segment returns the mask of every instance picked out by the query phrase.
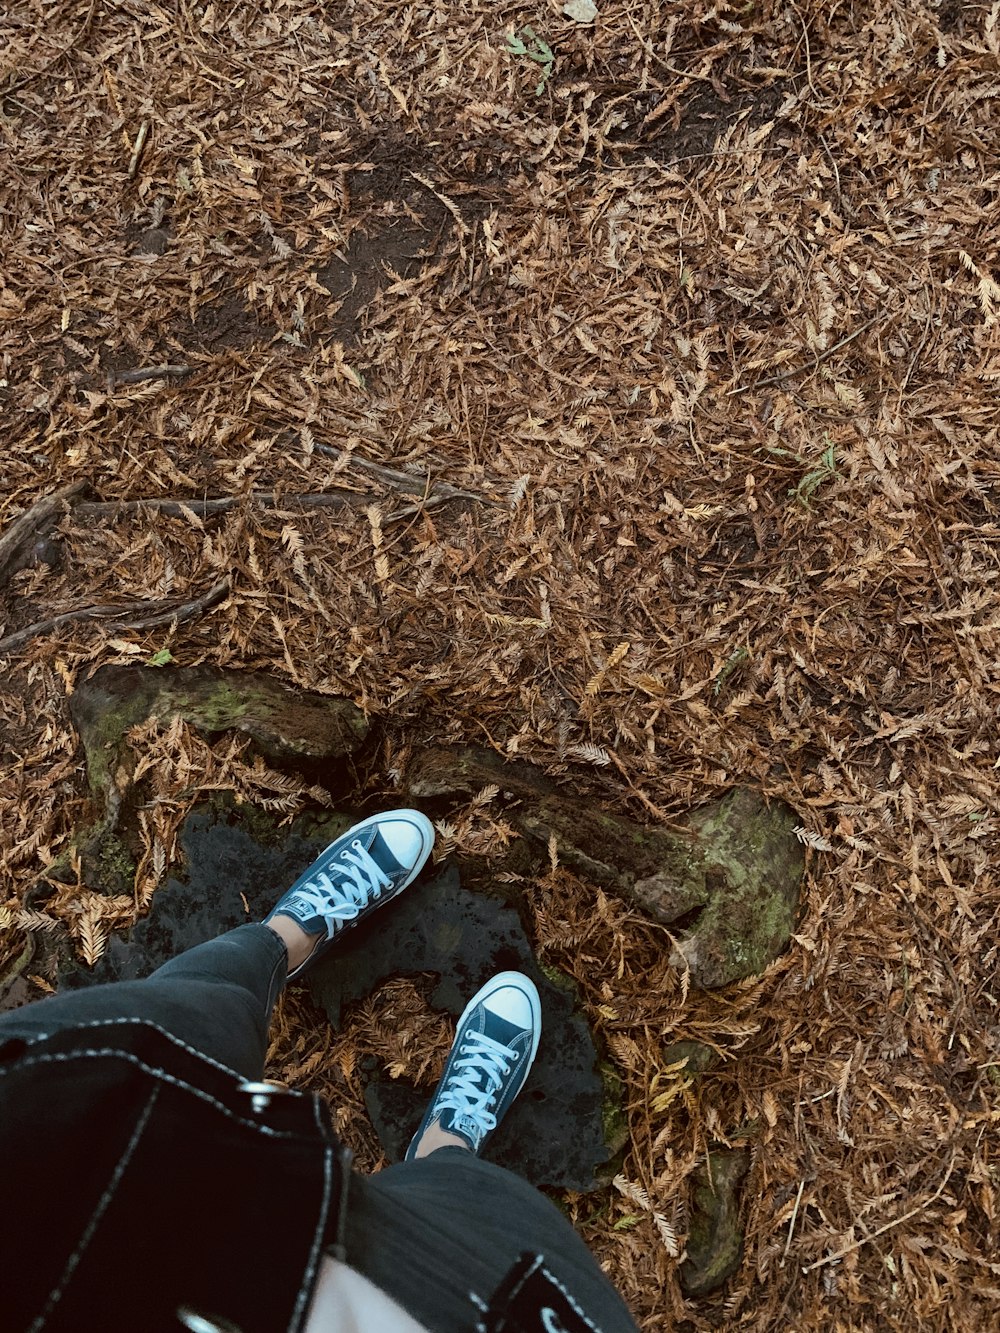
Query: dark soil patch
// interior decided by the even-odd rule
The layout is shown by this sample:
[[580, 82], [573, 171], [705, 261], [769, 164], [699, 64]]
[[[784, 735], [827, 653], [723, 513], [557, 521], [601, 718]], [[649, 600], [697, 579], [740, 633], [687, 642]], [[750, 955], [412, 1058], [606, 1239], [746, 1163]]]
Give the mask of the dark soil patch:
[[630, 122], [628, 129], [613, 131], [608, 137], [609, 143], [620, 145], [623, 165], [649, 159], [661, 165], [673, 166], [691, 162], [698, 170], [703, 159], [711, 156], [718, 138], [736, 122], [742, 120], [753, 129], [773, 119], [786, 94], [785, 82], [779, 81], [764, 88], [741, 90], [730, 97], [721, 95], [715, 87], [699, 83], [662, 119], [648, 119], [655, 111], [655, 104], [646, 110], [642, 98], [648, 94], [636, 94], [638, 119]]
[[[60, 540], [49, 532], [41, 532], [20, 551], [10, 567], [10, 583], [0, 594], [0, 638], [13, 634], [44, 618], [48, 613], [45, 608], [46, 586], [25, 586], [25, 580], [30, 580], [30, 575], [16, 576], [25, 570], [35, 571], [42, 567], [58, 572], [64, 564], [64, 553]], [[8, 675], [7, 688], [11, 688]]]
[[711, 564], [713, 560], [728, 569], [744, 570], [756, 566], [760, 557], [760, 550], [753, 523], [749, 519], [740, 517], [721, 524], [714, 534], [714, 542], [710, 556], [704, 557], [704, 563]]
[[171, 238], [168, 227], [161, 225], [152, 225], [133, 223], [126, 229], [126, 241], [133, 256], [161, 256], [166, 252]]
[[967, 29], [975, 24], [977, 15], [982, 12], [983, 6], [963, 0], [943, 0], [937, 15], [937, 21], [942, 33], [965, 36]]
[[13, 982], [0, 996], [0, 1014], [21, 1008], [43, 997], [44, 992], [24, 977], [17, 977]]
[[100, 369], [106, 375], [114, 376], [144, 367], [184, 361], [186, 353], [193, 351], [215, 353], [230, 349], [243, 349], [256, 343], [269, 342], [274, 334], [273, 326], [260, 322], [238, 293], [230, 290], [214, 301], [209, 301], [199, 309], [193, 322], [182, 318], [175, 318], [167, 325], [167, 337], [141, 357], [125, 343], [113, 349], [104, 344], [100, 350]]
[[352, 343], [357, 339], [359, 317], [380, 290], [395, 281], [415, 277], [431, 260], [448, 226], [447, 210], [433, 195], [433, 208], [423, 200], [423, 221], [414, 221], [409, 208], [405, 215], [377, 221], [371, 233], [355, 231], [344, 260], [337, 260], [318, 272], [319, 279], [337, 304], [331, 311], [330, 332], [346, 344]]
[[243, 348], [255, 342], [269, 339], [273, 333], [271, 326], [260, 323], [255, 313], [248, 309], [242, 297], [231, 290], [215, 301], [205, 304], [198, 310], [193, 326], [196, 343], [203, 349], [212, 351], [230, 348]]
[[[434, 263], [455, 226], [450, 210], [435, 190], [452, 200], [469, 228], [505, 197], [507, 176], [521, 163], [517, 150], [501, 136], [492, 133], [471, 143], [463, 140], [451, 126], [438, 126], [429, 142], [401, 134], [364, 137], [337, 151], [341, 159], [363, 164], [343, 174], [344, 213], [355, 222], [346, 251], [317, 272], [318, 281], [329, 291], [332, 301], [328, 331], [348, 346], [358, 341], [360, 320], [377, 295], [397, 281], [418, 280]], [[419, 178], [435, 184], [431, 190]]]

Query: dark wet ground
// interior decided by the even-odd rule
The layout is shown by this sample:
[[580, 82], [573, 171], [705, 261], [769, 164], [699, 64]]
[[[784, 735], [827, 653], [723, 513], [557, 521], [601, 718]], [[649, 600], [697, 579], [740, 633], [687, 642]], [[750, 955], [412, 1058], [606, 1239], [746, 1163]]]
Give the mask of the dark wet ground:
[[[476, 990], [496, 971], [514, 969], [527, 973], [538, 987], [542, 999], [543, 1031], [538, 1054], [525, 1090], [490, 1141], [485, 1156], [520, 1173], [533, 1183], [583, 1190], [595, 1187], [595, 1174], [609, 1159], [603, 1128], [604, 1088], [587, 1022], [574, 1008], [573, 994], [552, 983], [538, 967], [516, 911], [497, 898], [463, 888], [455, 867], [423, 878], [392, 905], [349, 934], [308, 979], [314, 999], [336, 1025], [345, 1006], [370, 994], [382, 981], [396, 975], [433, 972], [439, 979], [430, 1003], [457, 1017]], [[171, 879], [157, 890], [148, 916], [125, 938], [114, 937], [95, 968], [70, 971], [62, 978], [61, 989], [145, 976], [168, 958], [237, 925], [261, 919], [279, 895], [341, 828], [329, 825], [318, 838], [283, 830], [279, 842], [252, 836], [238, 812], [201, 808], [189, 815], [180, 838], [188, 877]], [[367, 1105], [387, 1156], [398, 1161], [421, 1117], [428, 1091], [382, 1077], [381, 1069], [368, 1069]]]

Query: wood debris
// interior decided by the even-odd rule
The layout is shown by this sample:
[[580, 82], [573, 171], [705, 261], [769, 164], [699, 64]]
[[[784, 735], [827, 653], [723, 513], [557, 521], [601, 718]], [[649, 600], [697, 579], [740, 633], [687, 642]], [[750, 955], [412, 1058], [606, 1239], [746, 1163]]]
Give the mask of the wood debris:
[[[560, 863], [528, 891], [543, 958], [572, 974], [624, 1083], [632, 1139], [620, 1172], [632, 1192], [564, 1202], [645, 1328], [976, 1330], [1000, 1326], [999, 758], [1000, 176], [997, 160], [1000, 18], [995, 3], [885, 1], [877, 6], [601, 0], [599, 21], [582, 27], [558, 11], [306, 1], [199, 8], [194, 24], [171, 10], [70, 0], [46, 10], [15, 0], [2, 17], [0, 258], [0, 533], [45, 497], [81, 483], [113, 512], [57, 515], [58, 557], [24, 565], [2, 589], [0, 637], [23, 636], [6, 664], [0, 711], [0, 976], [52, 917], [91, 958], [129, 913], [98, 910], [85, 883], [39, 894], [39, 878], [66, 847], [85, 800], [65, 695], [94, 664], [169, 651], [178, 662], [271, 670], [309, 689], [348, 696], [385, 730], [386, 773], [424, 743], [491, 744], [644, 821], [673, 815], [739, 784], [755, 785], [797, 809], [810, 861], [808, 901], [794, 948], [758, 979], [701, 996], [669, 964], [665, 930], [576, 880]], [[324, 1032], [301, 999], [286, 997], [272, 1051], [279, 1077], [329, 1092], [339, 1127], [368, 1167], [379, 1161], [359, 1090], [364, 1053], [431, 1083], [449, 1036], [411, 980], [377, 996], [341, 1035]], [[749, 1143], [745, 1257], [724, 1298], [685, 1301], [677, 1277], [690, 1186], [711, 1142]], [[223, 742], [189, 763], [158, 749], [157, 791], [173, 819], [201, 778], [286, 800]], [[229, 592], [207, 614], [113, 632], [73, 608], [194, 601], [225, 580]], [[352, 506], [204, 509], [212, 497], [341, 493], [352, 464]], [[151, 823], [133, 916], [164, 874], [175, 824]], [[711, 1044], [721, 1064], [694, 1080], [663, 1065], [662, 1049], [676, 1039]], [[484, 807], [453, 824], [452, 837], [502, 855], [507, 828]], [[381, 468], [417, 480], [413, 505], [391, 526], [395, 489]], [[191, 371], [138, 378], [144, 367]]]

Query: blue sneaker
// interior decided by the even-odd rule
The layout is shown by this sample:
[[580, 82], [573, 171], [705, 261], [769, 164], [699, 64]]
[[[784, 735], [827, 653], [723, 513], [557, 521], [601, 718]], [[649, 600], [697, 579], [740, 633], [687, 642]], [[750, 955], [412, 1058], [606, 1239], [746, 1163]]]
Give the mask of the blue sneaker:
[[308, 934], [316, 937], [316, 943], [307, 960], [287, 974], [291, 982], [316, 961], [342, 933], [397, 896], [414, 881], [430, 855], [434, 838], [433, 824], [421, 813], [404, 808], [373, 816], [356, 825], [329, 846], [288, 889], [265, 919], [265, 925], [278, 915], [289, 917]]
[[495, 975], [470, 1001], [458, 1022], [453, 1046], [437, 1089], [405, 1156], [407, 1161], [414, 1160], [418, 1143], [431, 1124], [462, 1139], [473, 1153], [477, 1153], [489, 1133], [494, 1130], [522, 1088], [536, 1054], [541, 1032], [541, 1008], [537, 989], [529, 978], [513, 970]]

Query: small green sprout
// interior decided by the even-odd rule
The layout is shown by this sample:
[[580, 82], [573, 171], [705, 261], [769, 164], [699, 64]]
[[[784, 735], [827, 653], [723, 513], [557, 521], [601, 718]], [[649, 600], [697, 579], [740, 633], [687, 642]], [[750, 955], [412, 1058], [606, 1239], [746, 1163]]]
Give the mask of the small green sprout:
[[554, 63], [554, 54], [548, 44], [537, 36], [531, 26], [525, 25], [516, 33], [510, 33], [506, 35], [507, 50], [511, 55], [525, 58], [541, 66], [541, 76], [535, 91], [537, 97], [543, 93]]
[[745, 647], [741, 646], [732, 652], [720, 670], [714, 682], [713, 689], [714, 696], [718, 697], [729, 678], [739, 671], [750, 659], [750, 651]]
[[818, 463], [807, 472], [795, 487], [790, 489], [788, 493], [790, 498], [794, 499], [806, 509], [810, 509], [810, 502], [822, 484], [836, 476], [835, 445], [828, 440], [827, 445], [822, 454]]

